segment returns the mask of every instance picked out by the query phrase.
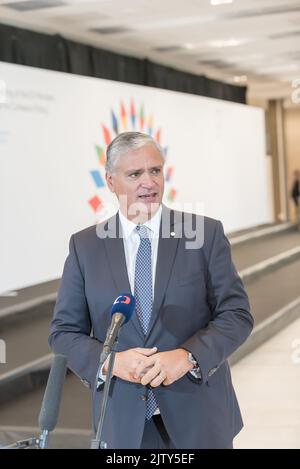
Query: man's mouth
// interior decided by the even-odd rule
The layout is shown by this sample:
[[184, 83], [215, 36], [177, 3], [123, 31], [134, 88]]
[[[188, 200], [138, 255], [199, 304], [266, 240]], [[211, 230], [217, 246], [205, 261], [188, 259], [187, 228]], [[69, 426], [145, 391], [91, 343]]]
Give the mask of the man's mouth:
[[138, 195], [139, 200], [140, 199], [147, 200], [147, 199], [151, 199], [155, 198], [157, 194], [156, 192], [153, 192], [151, 193], [144, 194]]

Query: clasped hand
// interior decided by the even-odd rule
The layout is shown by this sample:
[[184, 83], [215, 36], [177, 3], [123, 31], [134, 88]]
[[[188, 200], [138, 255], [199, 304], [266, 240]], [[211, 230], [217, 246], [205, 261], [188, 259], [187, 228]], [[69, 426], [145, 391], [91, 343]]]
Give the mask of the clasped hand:
[[192, 369], [193, 365], [188, 360], [188, 352], [181, 348], [163, 352], [157, 352], [157, 347], [152, 348], [136, 348], [116, 353], [116, 356], [113, 371], [113, 375], [128, 381], [154, 387], [171, 384], [179, 379]]

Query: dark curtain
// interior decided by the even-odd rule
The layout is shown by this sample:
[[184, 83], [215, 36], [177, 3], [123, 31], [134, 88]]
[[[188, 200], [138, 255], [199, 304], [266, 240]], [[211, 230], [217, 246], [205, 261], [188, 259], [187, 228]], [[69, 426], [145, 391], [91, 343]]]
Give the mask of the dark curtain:
[[57, 35], [48, 35], [0, 24], [0, 61], [89, 76], [148, 86], [194, 94], [246, 104], [246, 87], [236, 86], [209, 79], [206, 77], [180, 71], [146, 60], [130, 57], [74, 42]]

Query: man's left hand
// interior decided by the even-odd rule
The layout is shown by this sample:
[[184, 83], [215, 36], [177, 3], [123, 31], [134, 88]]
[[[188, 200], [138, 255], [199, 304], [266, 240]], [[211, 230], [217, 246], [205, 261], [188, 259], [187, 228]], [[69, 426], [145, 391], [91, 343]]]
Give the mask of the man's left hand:
[[188, 352], [184, 349], [180, 348], [174, 350], [163, 352], [159, 352], [147, 358], [147, 362], [146, 367], [136, 368], [136, 377], [141, 376], [141, 385], [151, 385], [152, 387], [156, 387], [162, 384], [165, 385], [169, 385], [178, 380], [194, 367], [188, 360]]

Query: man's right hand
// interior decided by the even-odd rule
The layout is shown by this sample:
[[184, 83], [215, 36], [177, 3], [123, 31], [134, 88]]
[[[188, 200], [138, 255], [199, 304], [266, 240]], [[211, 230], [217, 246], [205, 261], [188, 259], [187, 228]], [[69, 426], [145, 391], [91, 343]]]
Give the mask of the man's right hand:
[[[135, 383], [140, 383], [140, 377], [135, 374], [138, 367], [140, 371], [143, 367], [143, 363], [145, 363], [144, 373], [148, 371], [146, 364], [146, 358], [156, 353], [158, 348], [154, 347], [152, 348], [137, 348], [129, 349], [125, 351], [116, 353], [114, 365], [113, 370], [113, 375], [124, 380], [129, 381]], [[108, 359], [104, 366], [103, 371], [105, 375], [107, 372], [108, 364]]]

